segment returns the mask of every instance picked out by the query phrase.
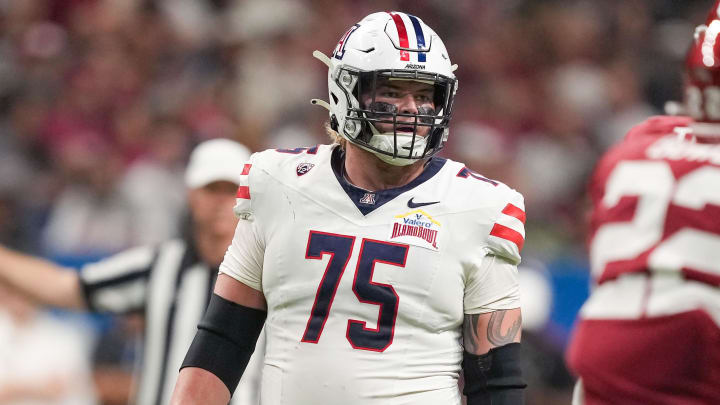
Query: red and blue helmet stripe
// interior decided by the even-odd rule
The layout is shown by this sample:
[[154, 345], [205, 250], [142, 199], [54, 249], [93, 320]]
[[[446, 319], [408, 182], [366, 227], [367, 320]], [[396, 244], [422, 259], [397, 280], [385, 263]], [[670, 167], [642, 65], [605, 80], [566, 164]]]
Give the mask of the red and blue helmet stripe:
[[[417, 39], [417, 43], [418, 49], [425, 49], [425, 41], [423, 31], [418, 18], [412, 15], [408, 15], [410, 19], [414, 29]], [[426, 62], [426, 54], [423, 52], [418, 52], [418, 62]]]
[[[392, 13], [390, 13], [395, 23], [398, 34], [399, 40], [399, 46], [402, 48], [409, 48], [409, 43], [407, 31], [405, 27], [405, 24], [400, 15]], [[409, 52], [404, 50], [400, 50], [400, 57], [402, 61], [410, 61]]]
[[[426, 62], [426, 53], [421, 51], [425, 49], [425, 36], [419, 19], [415, 16], [406, 14], [411, 22], [415, 36], [418, 52], [418, 62]], [[410, 49], [408, 30], [402, 16], [398, 13], [393, 13], [389, 12], [396, 26], [399, 42], [399, 47], [401, 48]], [[410, 53], [404, 49], [400, 49], [400, 59], [403, 61], [410, 61]]]

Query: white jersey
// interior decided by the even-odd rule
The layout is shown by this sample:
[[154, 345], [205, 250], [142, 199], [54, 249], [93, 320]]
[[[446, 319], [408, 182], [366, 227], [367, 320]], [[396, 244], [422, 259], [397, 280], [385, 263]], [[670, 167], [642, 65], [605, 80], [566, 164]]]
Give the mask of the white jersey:
[[475, 314], [520, 307], [517, 271], [524, 234], [525, 213], [522, 195], [504, 185], [477, 175], [458, 162], [432, 157], [420, 176], [404, 187], [371, 193], [353, 186], [342, 178], [342, 151], [335, 144], [291, 150], [271, 150], [254, 154], [242, 173], [235, 212], [242, 219], [220, 271], [264, 293], [269, 308], [266, 323], [267, 342], [260, 403], [274, 405], [369, 404], [461, 404], [457, 381], [462, 357], [461, 330], [464, 314]]

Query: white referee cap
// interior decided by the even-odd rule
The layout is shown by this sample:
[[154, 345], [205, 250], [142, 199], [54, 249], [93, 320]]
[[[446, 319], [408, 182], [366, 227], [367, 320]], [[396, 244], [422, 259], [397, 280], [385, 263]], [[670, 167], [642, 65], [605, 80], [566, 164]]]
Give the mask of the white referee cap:
[[227, 139], [218, 138], [205, 141], [197, 145], [192, 152], [185, 173], [185, 182], [188, 188], [193, 189], [200, 188], [217, 181], [227, 181], [238, 184], [239, 178], [244, 166], [251, 154], [250, 150], [240, 143]]

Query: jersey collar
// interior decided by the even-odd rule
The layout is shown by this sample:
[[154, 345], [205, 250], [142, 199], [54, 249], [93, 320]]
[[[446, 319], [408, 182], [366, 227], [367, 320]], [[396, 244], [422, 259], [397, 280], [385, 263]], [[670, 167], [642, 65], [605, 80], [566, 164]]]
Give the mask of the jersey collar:
[[392, 200], [399, 195], [418, 186], [431, 178], [440, 171], [445, 164], [447, 160], [439, 157], [433, 157], [429, 160], [421, 174], [406, 185], [400, 187], [371, 192], [355, 186], [348, 182], [343, 174], [343, 164], [345, 156], [344, 151], [338, 146], [332, 151], [331, 162], [331, 166], [336, 178], [350, 199], [355, 205], [361, 213], [365, 216], [386, 203]]

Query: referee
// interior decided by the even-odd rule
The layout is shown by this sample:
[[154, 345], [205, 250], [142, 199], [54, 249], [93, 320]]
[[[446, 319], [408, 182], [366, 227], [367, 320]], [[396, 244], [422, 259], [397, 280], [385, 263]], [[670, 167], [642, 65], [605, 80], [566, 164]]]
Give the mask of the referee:
[[[60, 267], [48, 261], [19, 253], [0, 246], [0, 281], [35, 300], [39, 304], [78, 310], [117, 314], [140, 313], [144, 315], [143, 355], [132, 405], [168, 405], [182, 360], [196, 332], [196, 327], [206, 308], [225, 252], [231, 242], [237, 221], [232, 212], [238, 180], [250, 152], [243, 145], [227, 139], [214, 139], [199, 144], [192, 152], [185, 176], [191, 216], [191, 230], [183, 237], [166, 241], [158, 245], [133, 248], [96, 263], [87, 265], [79, 272]], [[258, 404], [259, 360], [248, 368], [255, 371], [241, 382], [231, 404]]]

